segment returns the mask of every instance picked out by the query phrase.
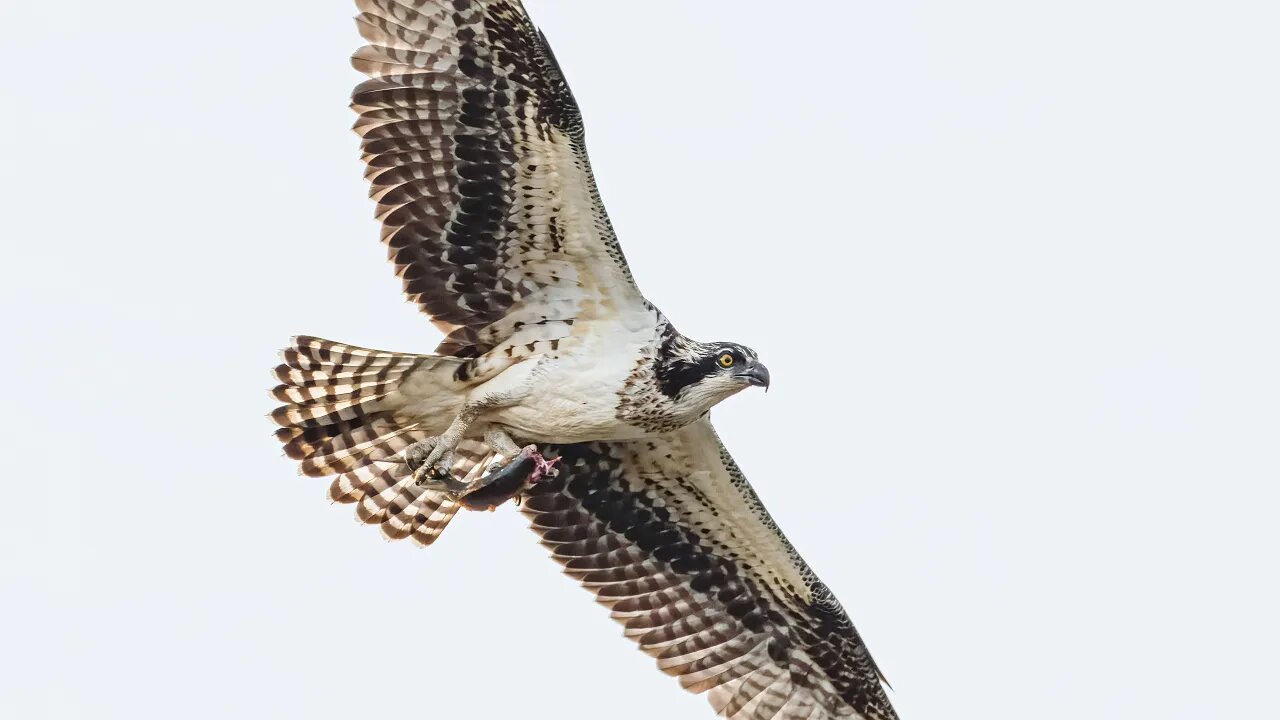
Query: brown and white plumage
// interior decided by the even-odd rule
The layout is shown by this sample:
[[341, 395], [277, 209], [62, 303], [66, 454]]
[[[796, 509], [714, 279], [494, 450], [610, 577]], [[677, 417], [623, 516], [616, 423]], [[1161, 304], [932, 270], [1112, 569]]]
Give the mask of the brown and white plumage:
[[[579, 109], [549, 48], [517, 0], [357, 0], [359, 30], [370, 44], [355, 53], [354, 65], [371, 77], [355, 89], [352, 102], [384, 241], [407, 294], [447, 336], [433, 356], [386, 352], [299, 336], [277, 369], [278, 437], [306, 475], [333, 476], [330, 497], [357, 504], [357, 515], [389, 536], [430, 544], [460, 507], [450, 496], [417, 482], [406, 461], [410, 448], [440, 434], [474, 407], [489, 413], [477, 424], [503, 428], [560, 460], [560, 476], [529, 489], [521, 508], [546, 546], [625, 625], [625, 632], [689, 690], [707, 693], [718, 714], [739, 720], [895, 719], [878, 671], [844, 611], [782, 535], [713, 431], [707, 412], [718, 401], [748, 384], [768, 384], [768, 375], [751, 350], [731, 343], [696, 343], [684, 337], [638, 292], [590, 175]], [[467, 436], [451, 457], [454, 476], [475, 480], [495, 458], [494, 447]]]
[[605, 604], [634, 641], [689, 690], [707, 693], [717, 711], [729, 718], [795, 720], [810, 718], [896, 718], [881, 685], [879, 672], [844, 610], [782, 535], [706, 419], [676, 431], [632, 442], [578, 444], [559, 448], [563, 471], [554, 483], [536, 486], [521, 508], [554, 557]]
[[[442, 493], [427, 491], [413, 483], [407, 466], [398, 456], [414, 442], [429, 434], [411, 417], [404, 415], [396, 387], [407, 372], [446, 361], [440, 358], [376, 351], [299, 335], [283, 355], [284, 362], [274, 370], [280, 384], [272, 391], [277, 400], [287, 403], [273, 412], [273, 419], [283, 427], [275, 433], [289, 457], [300, 461], [301, 473], [314, 477], [336, 476], [329, 488], [330, 499], [343, 503], [357, 503], [357, 515], [363, 522], [379, 525], [386, 536], [392, 539], [410, 537], [422, 546], [432, 544], [459, 508]], [[470, 442], [459, 460], [460, 471], [471, 476], [478, 474], [488, 456], [486, 447]]]
[[583, 127], [577, 106], [551, 51], [518, 2], [393, 2], [389, 0], [357, 0], [359, 31], [370, 44], [355, 52], [353, 65], [371, 77], [353, 91], [352, 106], [360, 115], [356, 122], [384, 240], [407, 293], [448, 335], [441, 354], [480, 354], [506, 343], [547, 345], [573, 331], [565, 323], [594, 313], [600, 303], [641, 309], [646, 303], [636, 288], [600, 199], [585, 151]]

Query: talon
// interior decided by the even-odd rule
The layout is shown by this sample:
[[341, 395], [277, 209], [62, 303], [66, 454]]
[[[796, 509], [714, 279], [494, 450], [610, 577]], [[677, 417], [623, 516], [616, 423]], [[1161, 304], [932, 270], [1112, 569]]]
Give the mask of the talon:
[[444, 480], [450, 478], [453, 464], [453, 450], [458, 442], [449, 436], [436, 436], [425, 438], [406, 449], [404, 453], [404, 461], [414, 475], [416, 484], [425, 485], [432, 480]]
[[406, 450], [404, 456], [405, 462], [411, 471], [415, 473], [422, 467], [434, 449], [439, 439], [433, 437], [417, 442]]

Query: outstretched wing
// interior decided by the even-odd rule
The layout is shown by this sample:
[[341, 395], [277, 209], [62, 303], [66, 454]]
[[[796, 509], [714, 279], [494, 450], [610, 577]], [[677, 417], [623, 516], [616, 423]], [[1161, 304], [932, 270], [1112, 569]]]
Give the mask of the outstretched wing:
[[522, 506], [534, 529], [569, 573], [594, 592], [642, 649], [657, 658], [660, 669], [679, 677], [683, 686], [694, 692], [707, 692], [716, 711], [735, 720], [816, 720], [828, 718], [896, 719], [882, 686], [880, 673], [842, 607], [784, 538], [717, 437], [707, 417], [681, 430], [647, 440], [560, 446], [561, 476], [532, 490]]
[[643, 305], [599, 197], [586, 154], [582, 121], [575, 100], [544, 37], [534, 26], [518, 0], [357, 0], [359, 31], [370, 44], [354, 53], [353, 65], [371, 78], [355, 88], [351, 105], [360, 114], [356, 124], [386, 246], [406, 292], [448, 336], [442, 353], [471, 355], [489, 351], [526, 323], [571, 322], [587, 307]]

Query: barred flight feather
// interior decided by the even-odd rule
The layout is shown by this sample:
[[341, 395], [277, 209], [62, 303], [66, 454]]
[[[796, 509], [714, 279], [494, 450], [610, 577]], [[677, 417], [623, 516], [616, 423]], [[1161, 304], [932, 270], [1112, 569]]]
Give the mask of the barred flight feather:
[[359, 116], [353, 127], [359, 135], [384, 242], [406, 292], [448, 336], [439, 353], [472, 356], [490, 351], [513, 333], [511, 320], [523, 308], [556, 309], [571, 321], [587, 296], [584, 287], [612, 294], [615, 306], [647, 306], [635, 286], [599, 197], [586, 154], [580, 114], [553, 54], [518, 2], [499, 0], [452, 3], [358, 0], [357, 28], [369, 44], [353, 54], [353, 66], [370, 77], [353, 90], [352, 106]]
[[[270, 415], [281, 427], [276, 434], [288, 456], [299, 461], [302, 474], [312, 476], [338, 475], [330, 484], [329, 497], [336, 502], [356, 504], [357, 519], [378, 526], [388, 539], [410, 538], [418, 544], [429, 545], [440, 535], [459, 507], [441, 493], [424, 490], [413, 481], [402, 452], [434, 431], [403, 411], [415, 398], [406, 397], [401, 387], [407, 379], [435, 371], [448, 378], [463, 361], [453, 358], [384, 352], [299, 335], [292, 346], [281, 353], [285, 362], [274, 371], [281, 383], [272, 394], [284, 404]], [[457, 450], [454, 471], [469, 480], [477, 477], [492, 457], [490, 450], [480, 442], [466, 441]]]
[[[878, 671], [844, 611], [780, 533], [704, 418], [681, 430], [640, 441], [565, 445], [543, 450], [561, 457], [561, 476], [533, 488], [520, 508], [553, 557], [624, 625], [624, 633], [689, 691], [706, 693], [717, 712], [735, 720], [813, 720], [833, 718], [896, 719]], [[761, 542], [766, 530], [776, 541]]]

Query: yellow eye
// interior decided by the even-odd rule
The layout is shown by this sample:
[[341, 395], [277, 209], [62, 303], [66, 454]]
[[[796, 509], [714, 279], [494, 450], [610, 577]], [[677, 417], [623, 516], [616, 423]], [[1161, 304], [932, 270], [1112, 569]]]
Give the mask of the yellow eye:
[[726, 368], [733, 366], [735, 360], [732, 354], [728, 353], [723, 353], [718, 359], [720, 366]]

